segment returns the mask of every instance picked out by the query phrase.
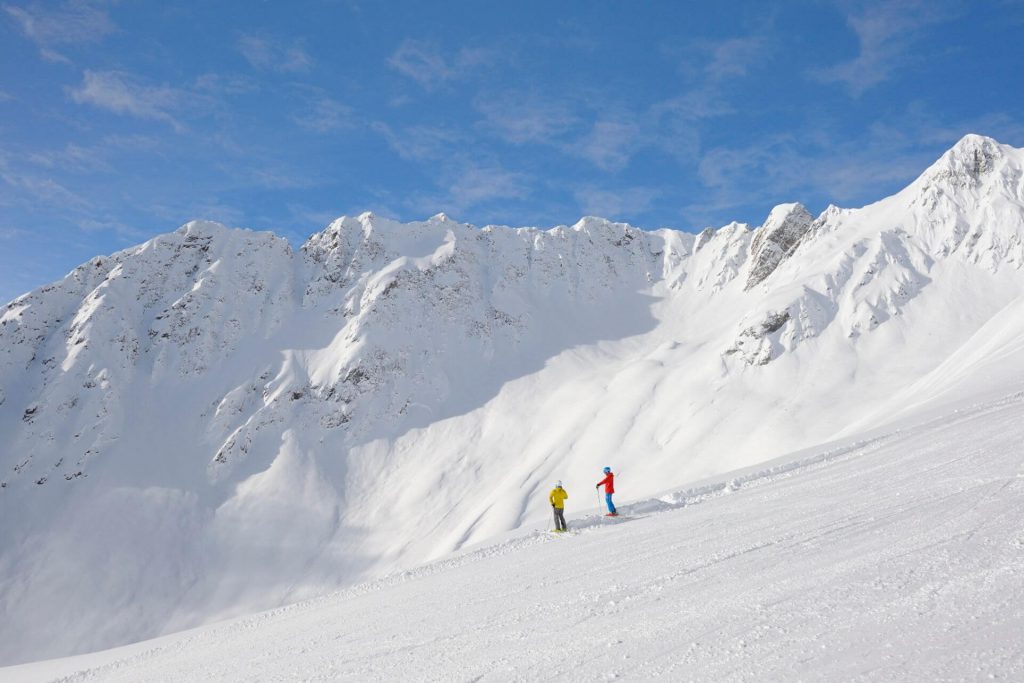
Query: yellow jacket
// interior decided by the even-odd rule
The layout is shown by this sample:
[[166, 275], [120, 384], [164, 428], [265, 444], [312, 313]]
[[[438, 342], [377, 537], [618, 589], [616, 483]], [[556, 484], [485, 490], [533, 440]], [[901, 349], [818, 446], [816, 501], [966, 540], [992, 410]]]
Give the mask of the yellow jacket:
[[555, 507], [560, 509], [564, 509], [564, 501], [569, 497], [566, 491], [562, 487], [557, 487], [552, 490], [549, 496], [550, 503]]

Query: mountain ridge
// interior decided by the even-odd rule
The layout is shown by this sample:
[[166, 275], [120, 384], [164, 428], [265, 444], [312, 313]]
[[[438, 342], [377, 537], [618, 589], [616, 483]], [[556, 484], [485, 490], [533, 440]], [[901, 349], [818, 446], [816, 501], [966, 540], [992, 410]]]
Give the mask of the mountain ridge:
[[404, 225], [366, 213], [337, 219], [296, 249], [277, 236], [198, 221], [108, 257], [92, 258], [61, 281], [29, 292], [0, 309], [0, 431], [11, 436], [0, 451], [1, 565], [1, 661], [74, 652], [115, 644], [276, 605], [438, 556], [543, 517], [543, 490], [554, 478], [579, 483], [610, 462], [622, 473], [625, 497], [639, 496], [819, 443], [852, 428], [877, 426], [908, 404], [922, 405], [971, 384], [966, 368], [990, 367], [964, 350], [983, 330], [997, 331], [999, 364], [990, 384], [1012, 388], [1024, 381], [1018, 325], [1002, 320], [1024, 297], [1024, 188], [1020, 174], [1024, 152], [978, 136], [967, 136], [903, 191], [860, 210], [829, 207], [815, 218], [798, 204], [778, 205], [758, 229], [737, 222], [695, 235], [667, 229], [648, 231], [594, 217], [546, 230], [460, 224], [443, 215]]

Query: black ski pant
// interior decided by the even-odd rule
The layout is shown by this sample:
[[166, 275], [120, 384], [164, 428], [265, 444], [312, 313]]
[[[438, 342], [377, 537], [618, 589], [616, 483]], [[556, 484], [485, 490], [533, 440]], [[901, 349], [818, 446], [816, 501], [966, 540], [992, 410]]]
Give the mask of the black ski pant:
[[553, 510], [556, 530], [567, 530], [567, 527], [564, 516], [564, 509], [553, 506]]

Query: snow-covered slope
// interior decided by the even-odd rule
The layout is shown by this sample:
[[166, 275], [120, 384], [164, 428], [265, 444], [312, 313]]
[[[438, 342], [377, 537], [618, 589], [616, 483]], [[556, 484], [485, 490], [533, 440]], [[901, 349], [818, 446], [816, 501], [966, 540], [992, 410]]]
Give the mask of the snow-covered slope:
[[429, 565], [283, 609], [106, 652], [0, 670], [4, 681], [144, 681], [277, 680], [633, 680], [854, 680], [858, 681], [1021, 680], [1024, 675], [1024, 581], [1024, 461], [1019, 446], [1024, 437], [1024, 393], [983, 405], [961, 404], [956, 412], [808, 452], [625, 507], [619, 520], [571, 514], [569, 534], [522, 533]]
[[550, 230], [469, 227], [442, 216], [404, 226], [369, 214], [337, 220], [295, 252], [275, 236], [196, 222], [135, 248], [84, 264], [62, 281], [20, 297], [0, 311], [0, 660], [14, 662], [113, 645], [281, 604], [437, 557], [545, 516], [545, 491], [555, 477], [585, 491], [606, 463], [619, 470], [620, 496], [629, 500], [859, 431], [971, 392], [1009, 392], [1024, 386], [1024, 240], [1024, 151], [968, 135], [901, 193], [860, 210], [828, 209], [816, 219], [795, 204], [778, 206], [759, 230], [738, 223], [694, 235], [668, 230], [648, 232], [594, 218]]

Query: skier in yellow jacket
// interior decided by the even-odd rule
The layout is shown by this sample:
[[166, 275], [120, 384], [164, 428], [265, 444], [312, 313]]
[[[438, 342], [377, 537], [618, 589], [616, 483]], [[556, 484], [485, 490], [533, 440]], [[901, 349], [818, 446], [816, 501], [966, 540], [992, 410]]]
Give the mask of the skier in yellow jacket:
[[549, 496], [549, 500], [552, 506], [553, 510], [556, 527], [555, 531], [566, 531], [567, 527], [564, 516], [564, 501], [569, 497], [566, 491], [562, 487], [562, 482], [558, 481]]

